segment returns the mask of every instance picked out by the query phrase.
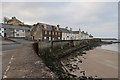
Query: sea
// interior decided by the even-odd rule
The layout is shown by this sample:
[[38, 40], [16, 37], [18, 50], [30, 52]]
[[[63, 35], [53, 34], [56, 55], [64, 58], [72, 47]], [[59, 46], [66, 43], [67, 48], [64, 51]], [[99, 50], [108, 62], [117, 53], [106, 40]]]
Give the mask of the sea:
[[[111, 44], [106, 44], [101, 46], [102, 50], [103, 49], [114, 51], [118, 51], [116, 52], [120, 53], [120, 43], [115, 43]], [[120, 40], [103, 40], [106, 41], [114, 41], [112, 42], [120, 41]]]

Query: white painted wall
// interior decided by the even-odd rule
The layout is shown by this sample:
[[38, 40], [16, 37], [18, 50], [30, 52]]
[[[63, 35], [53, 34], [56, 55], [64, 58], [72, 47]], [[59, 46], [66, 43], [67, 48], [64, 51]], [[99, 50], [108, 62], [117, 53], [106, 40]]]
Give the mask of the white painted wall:
[[25, 30], [18, 30], [14, 29], [14, 33], [15, 31], [14, 36], [15, 37], [25, 37]]
[[1, 36], [5, 37], [4, 36], [4, 28], [0, 28], [0, 32]]

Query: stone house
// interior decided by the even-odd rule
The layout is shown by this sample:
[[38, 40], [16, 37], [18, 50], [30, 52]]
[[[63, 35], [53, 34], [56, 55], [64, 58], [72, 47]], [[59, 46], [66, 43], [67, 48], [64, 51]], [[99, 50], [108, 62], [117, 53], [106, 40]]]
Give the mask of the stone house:
[[37, 40], [47, 41], [56, 40], [61, 40], [62, 36], [62, 33], [59, 28], [59, 25], [56, 26], [42, 23], [36, 23], [38, 24], [34, 24], [30, 31], [30, 33], [28, 35], [28, 39]]
[[3, 34], [0, 36], [4, 37], [8, 37], [21, 38], [25, 38], [26, 36], [26, 34], [30, 29], [26, 27], [17, 26], [6, 24], [0, 24], [0, 29], [2, 30], [3, 29], [2, 33], [0, 33], [1, 34]]

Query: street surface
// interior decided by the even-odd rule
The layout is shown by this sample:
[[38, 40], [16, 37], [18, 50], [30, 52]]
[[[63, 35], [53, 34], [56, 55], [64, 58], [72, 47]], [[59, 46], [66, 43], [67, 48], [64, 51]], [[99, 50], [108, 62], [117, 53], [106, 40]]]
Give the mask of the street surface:
[[41, 59], [37, 56], [33, 49], [33, 45], [32, 47], [33, 42], [21, 39], [19, 41], [18, 39], [16, 40], [22, 43], [20, 44], [12, 43], [7, 45], [7, 44], [1, 46], [3, 46], [2, 57], [2, 72], [3, 78], [53, 78], [53, 76], [55, 76], [53, 72], [47, 67], [45, 65]]

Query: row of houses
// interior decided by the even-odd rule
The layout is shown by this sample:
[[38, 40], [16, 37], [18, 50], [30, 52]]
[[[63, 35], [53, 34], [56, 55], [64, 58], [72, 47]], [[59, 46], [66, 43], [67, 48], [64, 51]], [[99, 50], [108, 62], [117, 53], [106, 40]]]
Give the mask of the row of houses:
[[68, 27], [64, 28], [60, 28], [60, 25], [56, 25], [55, 27], [55, 25], [51, 25], [43, 23], [36, 23], [38, 24], [33, 24], [35, 25], [31, 28], [30, 32], [27, 37], [28, 39], [37, 40], [38, 40], [38, 39], [43, 41], [54, 40], [74, 40], [89, 39], [93, 39], [93, 37], [90, 33], [90, 36], [87, 31], [85, 34], [85, 32], [80, 30], [80, 29], [77, 31], [72, 31], [72, 29], [71, 27], [69, 31]]
[[89, 39], [93, 39], [93, 37], [90, 33], [89, 35], [88, 32], [81, 31], [79, 27], [79, 30], [77, 31], [72, 31], [72, 28], [68, 29], [68, 27], [64, 28], [60, 28], [60, 25], [51, 25], [43, 23], [39, 23], [35, 24], [29, 28], [28, 27], [24, 25], [24, 23], [14, 17], [12, 19], [8, 20], [6, 24], [1, 23], [0, 26], [0, 36], [5, 37], [23, 38], [25, 38], [31, 40], [40, 40], [44, 41], [59, 40], [74, 40]]

